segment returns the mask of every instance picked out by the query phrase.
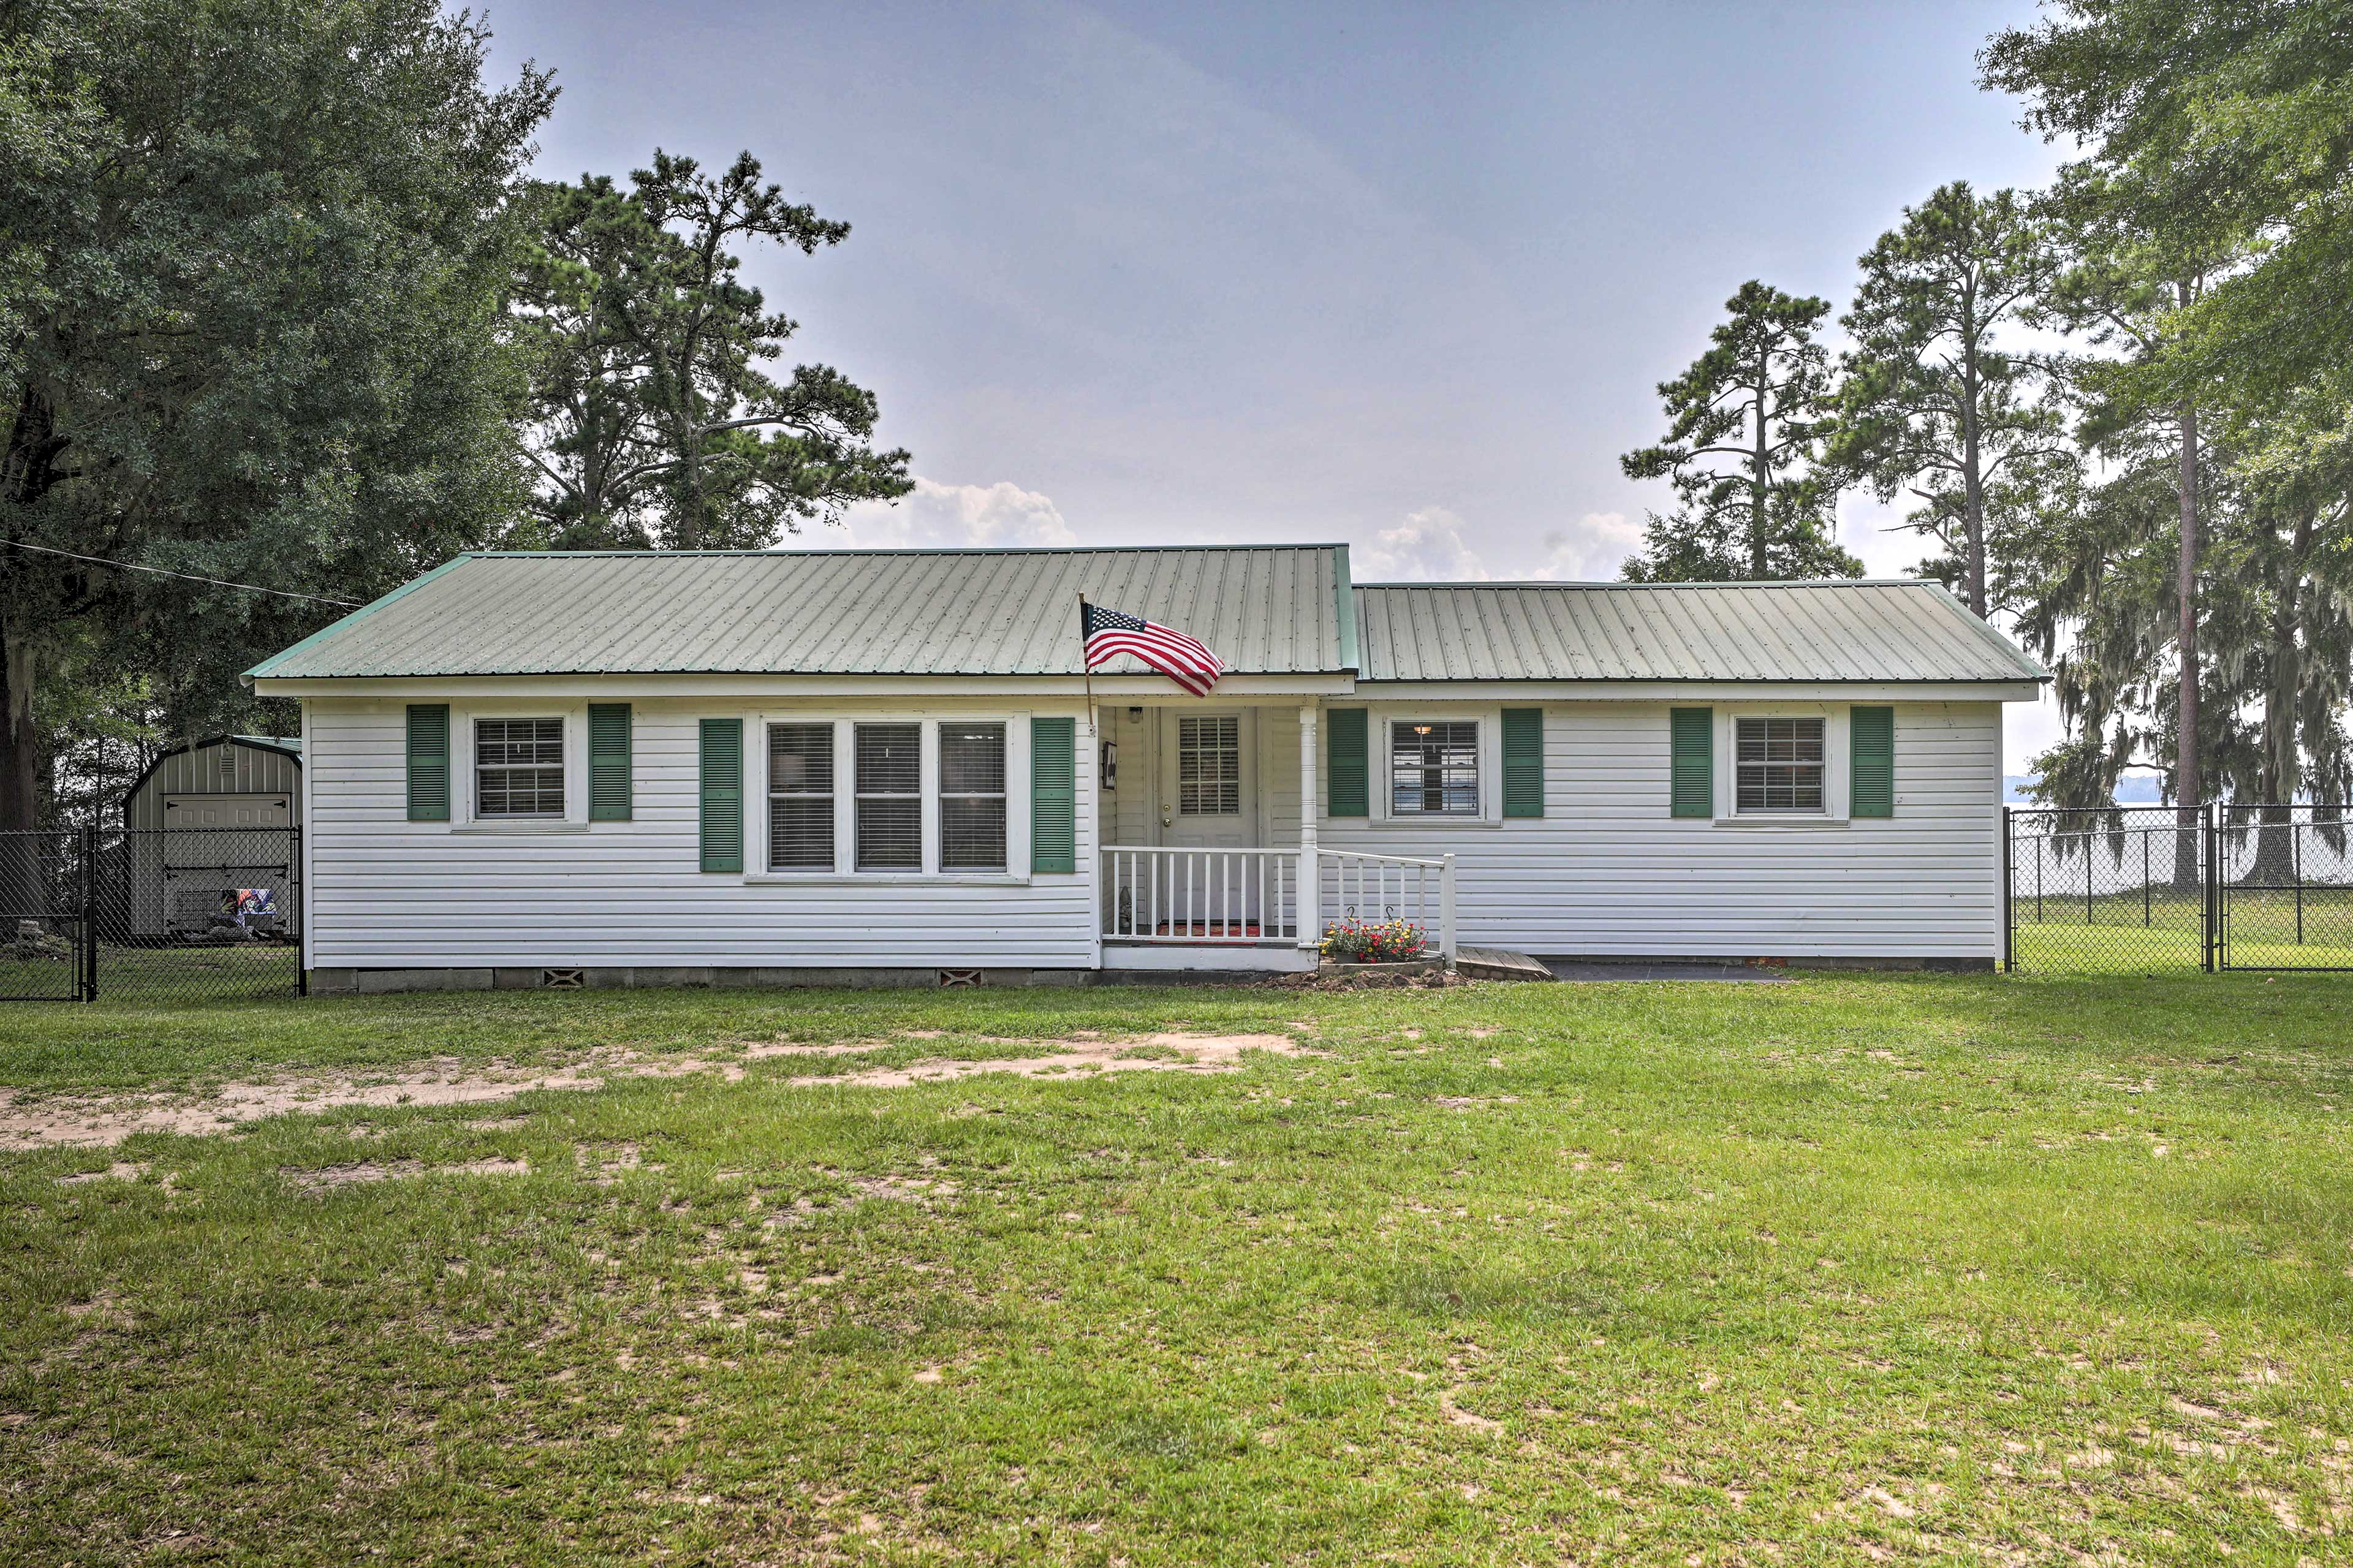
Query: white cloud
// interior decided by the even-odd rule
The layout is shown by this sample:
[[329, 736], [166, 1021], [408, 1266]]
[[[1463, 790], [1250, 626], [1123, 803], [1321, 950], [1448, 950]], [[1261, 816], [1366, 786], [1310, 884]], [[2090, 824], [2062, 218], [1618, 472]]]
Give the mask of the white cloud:
[[1429, 507], [1410, 513], [1400, 525], [1382, 531], [1355, 552], [1356, 578], [1362, 582], [1534, 580], [1546, 581], [1604, 581], [1616, 579], [1625, 558], [1642, 544], [1642, 528], [1620, 512], [1589, 512], [1542, 537], [1542, 555], [1527, 567], [1504, 561], [1490, 568], [1489, 551], [1472, 541], [1478, 531], [1458, 513], [1445, 507]]
[[856, 548], [1066, 547], [1077, 544], [1077, 538], [1050, 497], [1001, 480], [990, 485], [950, 485], [917, 477], [914, 490], [893, 505], [869, 504], [852, 508], [845, 519], [846, 542], [828, 537], [829, 531], [812, 530], [799, 537], [807, 547], [821, 548], [846, 542]]
[[1623, 512], [1588, 512], [1568, 527], [1547, 533], [1543, 542], [1547, 554], [1529, 574], [1538, 580], [1587, 582], [1616, 580], [1625, 559], [1641, 547], [1642, 525], [1629, 521]]
[[1462, 536], [1468, 524], [1457, 514], [1443, 507], [1430, 507], [1410, 513], [1400, 526], [1381, 531], [1353, 563], [1353, 574], [1359, 581], [1485, 581], [1490, 575], [1478, 552]]

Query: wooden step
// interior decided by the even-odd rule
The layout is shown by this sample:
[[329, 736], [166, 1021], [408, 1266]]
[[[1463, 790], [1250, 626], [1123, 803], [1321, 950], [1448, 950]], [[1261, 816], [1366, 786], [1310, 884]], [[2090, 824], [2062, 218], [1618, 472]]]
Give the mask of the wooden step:
[[1527, 954], [1501, 949], [1463, 946], [1457, 949], [1456, 968], [1458, 973], [1475, 979], [1514, 981], [1549, 982], [1556, 978], [1546, 965]]

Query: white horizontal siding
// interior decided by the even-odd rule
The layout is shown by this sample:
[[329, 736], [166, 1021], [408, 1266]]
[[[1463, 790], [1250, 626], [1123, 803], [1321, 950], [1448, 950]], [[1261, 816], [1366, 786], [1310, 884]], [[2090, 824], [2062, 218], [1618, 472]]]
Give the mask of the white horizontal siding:
[[[944, 881], [765, 883], [699, 870], [698, 721], [722, 709], [638, 706], [634, 714], [634, 820], [564, 832], [483, 832], [406, 820], [404, 714], [400, 705], [311, 702], [309, 714], [311, 964], [316, 967], [403, 968], [519, 966], [928, 967], [1085, 968], [1092, 965], [1093, 763], [1082, 717], [1079, 728], [1079, 875], [1038, 876], [1029, 886]], [[745, 823], [764, 809], [761, 739], [754, 715], [746, 710]], [[461, 727], [453, 724], [453, 767], [465, 765]]]
[[[1460, 941], [1547, 954], [1985, 959], [1998, 956], [2000, 707], [1997, 702], [1896, 705], [1896, 815], [1839, 825], [1728, 824], [1669, 816], [1669, 705], [1662, 703], [1551, 704], [1545, 709], [1546, 816], [1482, 826], [1393, 826], [1323, 818], [1319, 838], [1324, 847], [1398, 856], [1456, 854]], [[1270, 710], [1262, 759], [1271, 827], [1278, 834], [1296, 835], [1296, 715]], [[1372, 787], [1382, 789], [1387, 769], [1376, 754]]]

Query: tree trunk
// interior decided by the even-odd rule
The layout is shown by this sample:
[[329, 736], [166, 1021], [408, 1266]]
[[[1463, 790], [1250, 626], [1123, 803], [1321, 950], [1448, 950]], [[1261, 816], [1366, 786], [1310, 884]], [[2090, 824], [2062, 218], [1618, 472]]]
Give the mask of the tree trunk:
[[1752, 495], [1750, 541], [1750, 574], [1754, 580], [1766, 580], [1769, 571], [1768, 546], [1769, 520], [1768, 513], [1769, 476], [1767, 437], [1767, 403], [1769, 395], [1769, 362], [1760, 357], [1755, 405], [1755, 453], [1752, 465]]
[[23, 831], [37, 828], [39, 805], [38, 737], [33, 716], [35, 672], [32, 645], [11, 616], [5, 628], [5, 651], [0, 653], [0, 831]]
[[2199, 463], [2195, 404], [2185, 399], [2179, 407], [2179, 552], [2178, 571], [2178, 624], [2179, 684], [2175, 792], [2180, 832], [2177, 834], [2175, 883], [2178, 888], [2194, 888], [2200, 880], [2195, 828], [2203, 802], [2199, 739], [2199, 674], [2196, 580], [2199, 554]]
[[14, 836], [39, 826], [39, 744], [33, 716], [34, 663], [31, 643], [13, 615], [0, 625], [0, 941], [14, 939], [17, 921], [47, 910], [49, 895], [43, 871], [47, 859], [38, 838]]
[[2275, 585], [2266, 660], [2268, 675], [2264, 701], [2261, 799], [2264, 802], [2254, 861], [2246, 879], [2251, 882], [2274, 886], [2293, 881], [2297, 865], [2293, 844], [2293, 805], [2301, 788], [2297, 701], [2301, 682], [2299, 629], [2301, 583], [2317, 508], [2306, 507], [2297, 513]]
[[1985, 554], [1984, 498], [1979, 435], [1975, 397], [1978, 388], [1972, 349], [1970, 361], [1964, 368], [1960, 410], [1963, 445], [1962, 458], [1965, 587], [1969, 609], [1981, 619], [1987, 616]]

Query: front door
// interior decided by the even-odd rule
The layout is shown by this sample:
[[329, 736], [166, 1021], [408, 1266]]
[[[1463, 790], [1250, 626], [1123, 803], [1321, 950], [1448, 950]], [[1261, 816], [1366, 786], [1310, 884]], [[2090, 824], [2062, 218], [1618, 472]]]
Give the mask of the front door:
[[1162, 847], [1204, 852], [1161, 858], [1164, 904], [1172, 918], [1164, 928], [1167, 932], [1228, 940], [1255, 938], [1261, 900], [1260, 857], [1210, 853], [1214, 851], [1250, 849], [1259, 844], [1253, 717], [1246, 711], [1198, 712], [1163, 710], [1158, 804], [1159, 841]]
[[1253, 726], [1247, 712], [1197, 713], [1163, 710], [1159, 803], [1159, 841], [1163, 846], [1202, 848], [1243, 848], [1257, 845], [1257, 800]]

